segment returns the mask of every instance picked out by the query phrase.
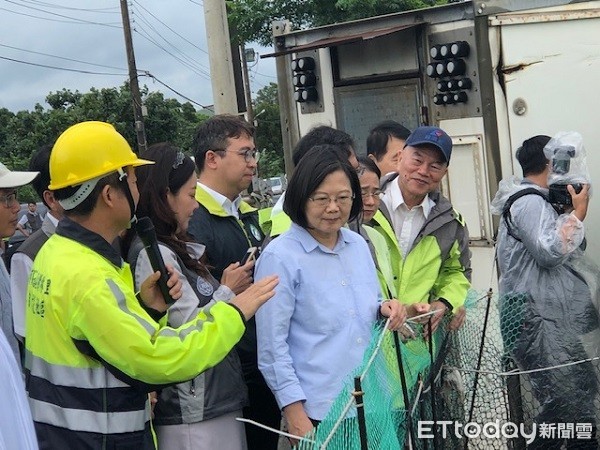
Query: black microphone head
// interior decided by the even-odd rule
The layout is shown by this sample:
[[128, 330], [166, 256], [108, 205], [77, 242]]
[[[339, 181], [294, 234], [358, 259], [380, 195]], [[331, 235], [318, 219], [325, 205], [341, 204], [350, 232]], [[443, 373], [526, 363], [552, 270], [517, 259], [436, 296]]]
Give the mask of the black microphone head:
[[142, 217], [138, 219], [135, 228], [138, 235], [144, 244], [144, 245], [148, 245], [148, 241], [152, 242], [157, 240], [154, 225], [149, 217]]

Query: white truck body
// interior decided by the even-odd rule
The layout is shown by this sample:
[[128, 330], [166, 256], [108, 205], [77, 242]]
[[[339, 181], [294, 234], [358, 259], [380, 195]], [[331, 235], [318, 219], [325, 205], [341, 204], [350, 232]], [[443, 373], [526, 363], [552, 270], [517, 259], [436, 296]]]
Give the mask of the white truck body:
[[[460, 3], [294, 32], [287, 31], [285, 22], [275, 22], [274, 33], [278, 72], [286, 157], [297, 139], [315, 125], [326, 124], [345, 130], [355, 138], [358, 152], [364, 154], [367, 134], [374, 125], [385, 119], [393, 119], [412, 129], [423, 124], [440, 126], [453, 138], [454, 148], [449, 171], [442, 184], [443, 192], [466, 219], [471, 237], [473, 288], [481, 291], [496, 287], [493, 239], [498, 220], [491, 215], [489, 206], [501, 178], [522, 172], [513, 154], [524, 140], [538, 134], [554, 135], [557, 131], [577, 131], [582, 134], [592, 181], [600, 181], [600, 1], [491, 0]], [[432, 60], [428, 51], [433, 45], [463, 40], [470, 44], [470, 54], [465, 58], [467, 69], [465, 76], [473, 81], [466, 104], [435, 105], [432, 98], [437, 92], [436, 79], [426, 76], [426, 67]], [[317, 60], [319, 100], [311, 104], [294, 102], [290, 60], [307, 54]], [[589, 253], [600, 265], [600, 196], [594, 195], [585, 222]]]

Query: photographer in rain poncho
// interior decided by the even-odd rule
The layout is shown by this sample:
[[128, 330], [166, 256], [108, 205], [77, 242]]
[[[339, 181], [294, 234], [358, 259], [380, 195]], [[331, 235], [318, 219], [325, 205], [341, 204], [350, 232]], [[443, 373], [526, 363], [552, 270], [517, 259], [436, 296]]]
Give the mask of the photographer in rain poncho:
[[[596, 307], [598, 270], [585, 255], [584, 220], [587, 213], [590, 189], [581, 137], [578, 133], [559, 133], [556, 137], [536, 136], [523, 142], [516, 155], [523, 170], [524, 180], [513, 178], [502, 181], [492, 204], [492, 212], [501, 216], [497, 241], [497, 260], [499, 269], [500, 311], [501, 329], [506, 351], [522, 371], [561, 366], [528, 374], [539, 408], [534, 411], [538, 438], [527, 448], [559, 449], [566, 442], [568, 448], [597, 448], [595, 410], [594, 401], [598, 392], [597, 366], [590, 362], [571, 365], [564, 365], [599, 355], [599, 320]], [[540, 423], [589, 424], [590, 440], [576, 440], [577, 435], [554, 434], [554, 439], [540, 439]]]

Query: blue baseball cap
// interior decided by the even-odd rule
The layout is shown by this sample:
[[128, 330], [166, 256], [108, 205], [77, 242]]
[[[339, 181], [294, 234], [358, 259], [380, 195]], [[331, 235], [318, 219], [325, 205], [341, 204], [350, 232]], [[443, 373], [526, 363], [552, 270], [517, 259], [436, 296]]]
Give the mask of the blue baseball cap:
[[430, 145], [439, 149], [445, 157], [447, 163], [449, 163], [452, 150], [452, 140], [445, 131], [437, 127], [429, 126], [422, 126], [415, 129], [405, 141], [405, 147], [408, 146], [417, 147], [421, 145]]

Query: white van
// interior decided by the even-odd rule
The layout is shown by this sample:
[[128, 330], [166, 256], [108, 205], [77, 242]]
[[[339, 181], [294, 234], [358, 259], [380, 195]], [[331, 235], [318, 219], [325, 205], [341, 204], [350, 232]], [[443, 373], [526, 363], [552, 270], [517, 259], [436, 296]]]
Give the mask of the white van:
[[272, 177], [268, 180], [270, 188], [273, 194], [274, 195], [278, 195], [282, 194], [283, 190], [283, 185], [282, 178], [280, 177]]

